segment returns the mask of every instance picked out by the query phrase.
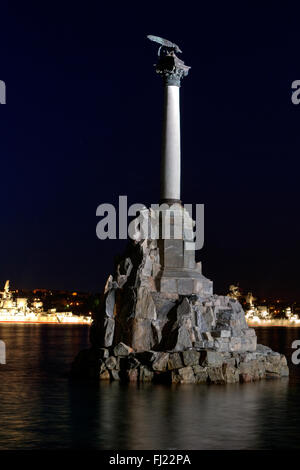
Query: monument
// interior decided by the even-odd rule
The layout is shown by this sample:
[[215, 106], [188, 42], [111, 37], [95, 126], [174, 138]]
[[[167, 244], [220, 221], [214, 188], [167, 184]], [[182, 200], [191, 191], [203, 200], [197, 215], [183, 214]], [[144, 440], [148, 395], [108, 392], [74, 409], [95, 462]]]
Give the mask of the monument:
[[[173, 229], [168, 237], [160, 236], [158, 243], [161, 269], [157, 281], [159, 291], [186, 295], [195, 293], [212, 294], [212, 283], [201, 274], [201, 263], [195, 264], [195, 251], [192, 246], [192, 230], [193, 222], [187, 212], [182, 207], [180, 197], [181, 155], [180, 142], [180, 108], [179, 97], [181, 83], [184, 77], [188, 74], [190, 67], [185, 65], [183, 61], [176, 56], [176, 52], [181, 52], [178, 46], [164, 39], [149, 35], [148, 38], [160, 44], [158, 55], [159, 59], [155, 71], [162, 77], [164, 89], [164, 110], [161, 165], [161, 192], [160, 203], [165, 205], [165, 209], [161, 206], [160, 215], [160, 228], [164, 226], [164, 221], [170, 222]], [[179, 231], [184, 223], [181, 238]], [[176, 239], [173, 233], [178, 229]]]
[[80, 352], [73, 363], [72, 375], [110, 380], [149, 381], [163, 381], [179, 383], [193, 383], [210, 382], [215, 383], [246, 382], [268, 377], [281, 377], [289, 374], [286, 358], [266, 346], [258, 345], [255, 330], [248, 327], [241, 304], [235, 298], [213, 294], [213, 283], [201, 273], [201, 263], [195, 263], [195, 250], [193, 242], [193, 220], [182, 204], [180, 192], [180, 112], [179, 97], [182, 80], [188, 75], [190, 69], [176, 54], [181, 52], [177, 45], [167, 40], [154, 36], [147, 37], [159, 44], [158, 59], [155, 71], [162, 77], [164, 88], [164, 113], [161, 164], [161, 187], [160, 204], [157, 209], [143, 209], [140, 214], [141, 226], [155, 227], [144, 236], [142, 230], [137, 230], [134, 239], [130, 241], [124, 254], [117, 262], [114, 274], [109, 276], [103, 292], [101, 308], [95, 315], [90, 330], [91, 348]]

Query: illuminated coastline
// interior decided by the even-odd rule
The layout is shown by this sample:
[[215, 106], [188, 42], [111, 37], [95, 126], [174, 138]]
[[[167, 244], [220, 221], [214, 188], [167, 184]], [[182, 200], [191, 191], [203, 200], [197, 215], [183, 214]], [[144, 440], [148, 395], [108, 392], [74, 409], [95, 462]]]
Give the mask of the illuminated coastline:
[[36, 324], [40, 323], [47, 324], [91, 324], [92, 320], [91, 316], [83, 315], [75, 315], [71, 312], [57, 312], [55, 308], [45, 311], [43, 309], [43, 302], [36, 298], [29, 307], [27, 298], [23, 297], [18, 297], [14, 298], [13, 294], [10, 290], [9, 281], [6, 281], [4, 289], [1, 293], [0, 306], [0, 323], [27, 323]]
[[266, 306], [266, 300], [262, 301], [263, 305], [256, 305], [255, 303], [256, 299], [250, 291], [246, 295], [242, 293], [239, 286], [231, 285], [229, 288], [228, 296], [236, 299], [244, 305], [245, 312], [245, 316], [247, 323], [250, 327], [300, 327], [300, 319], [299, 314], [295, 313], [293, 306], [286, 306], [283, 308], [279, 308], [280, 300], [273, 301], [271, 306]]
[[252, 327], [300, 327], [300, 319], [293, 320], [285, 319], [265, 319], [254, 318], [250, 319], [245, 319], [247, 320], [247, 324]]

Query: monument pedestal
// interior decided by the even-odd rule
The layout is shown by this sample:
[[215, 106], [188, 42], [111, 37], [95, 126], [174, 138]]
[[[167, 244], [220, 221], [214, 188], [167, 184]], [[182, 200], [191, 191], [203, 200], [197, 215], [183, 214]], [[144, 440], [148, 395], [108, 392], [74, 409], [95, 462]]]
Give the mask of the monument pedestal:
[[194, 223], [187, 210], [180, 204], [173, 204], [172, 206], [162, 205], [157, 209], [145, 210], [140, 214], [139, 224], [142, 228], [140, 233], [134, 237], [138, 241], [146, 239], [149, 233], [154, 235], [155, 246], [159, 260], [159, 272], [156, 272], [154, 278], [157, 291], [164, 292], [176, 293], [180, 295], [189, 295], [193, 294], [210, 295], [213, 293], [212, 289], [213, 283], [202, 275], [201, 270], [201, 263], [195, 263], [195, 248], [193, 227]]

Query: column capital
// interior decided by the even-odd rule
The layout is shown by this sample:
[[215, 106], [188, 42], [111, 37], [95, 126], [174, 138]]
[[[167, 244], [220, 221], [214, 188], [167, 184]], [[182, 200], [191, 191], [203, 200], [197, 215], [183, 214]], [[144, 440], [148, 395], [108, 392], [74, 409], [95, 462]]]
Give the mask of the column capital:
[[160, 55], [159, 60], [155, 67], [156, 67], [156, 72], [162, 76], [163, 80], [165, 86], [176, 86], [180, 87], [182, 78], [188, 75], [190, 67], [184, 64], [182, 60], [177, 57], [174, 51], [166, 51], [165, 53]]

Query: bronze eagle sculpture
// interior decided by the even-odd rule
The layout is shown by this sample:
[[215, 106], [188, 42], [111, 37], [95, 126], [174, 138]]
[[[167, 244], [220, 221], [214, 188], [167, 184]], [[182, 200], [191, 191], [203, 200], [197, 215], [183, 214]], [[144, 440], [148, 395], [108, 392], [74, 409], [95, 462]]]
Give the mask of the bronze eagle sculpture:
[[160, 44], [160, 49], [159, 47], [158, 55], [160, 55], [160, 52], [161, 48], [165, 47], [165, 48], [173, 50], [173, 51], [181, 53], [182, 52], [178, 45], [175, 44], [168, 40], [157, 36], [151, 35], [147, 35], [147, 38], [156, 43]]

